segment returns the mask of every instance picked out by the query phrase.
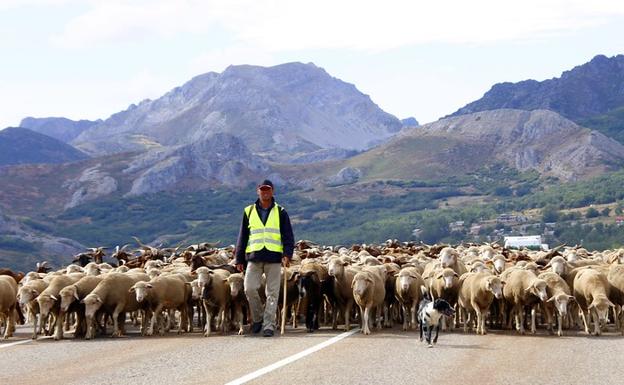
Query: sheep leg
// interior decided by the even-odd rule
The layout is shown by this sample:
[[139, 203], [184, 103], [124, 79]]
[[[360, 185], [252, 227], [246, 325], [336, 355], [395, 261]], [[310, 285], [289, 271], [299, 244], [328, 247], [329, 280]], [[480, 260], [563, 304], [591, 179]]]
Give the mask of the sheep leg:
[[590, 315], [593, 316], [594, 324], [594, 333], [596, 336], [600, 336], [601, 334], [600, 322], [597, 310], [596, 309], [592, 309], [591, 311], [590, 309]]
[[383, 321], [383, 327], [390, 328], [391, 326], [391, 321], [389, 313], [389, 306], [385, 304], [383, 304], [383, 313], [384, 320]]
[[485, 334], [482, 332], [483, 316], [480, 307], [473, 304], [473, 308], [475, 309], [476, 317], [477, 328], [476, 329], [476, 334]]
[[416, 328], [417, 320], [416, 321], [417, 313], [417, 307], [418, 303], [415, 301], [414, 301], [411, 306], [410, 311], [410, 315], [411, 329], [413, 330]]
[[118, 318], [121, 313], [123, 309], [122, 310], [121, 306], [117, 306], [113, 312], [112, 316], [113, 320], [113, 332], [111, 336], [112, 337], [119, 337], [123, 334], [121, 332]]
[[371, 308], [367, 305], [363, 310], [362, 322], [363, 328], [363, 333], [368, 336], [371, 332], [369, 326], [369, 320]]
[[244, 334], [243, 323], [243, 317], [242, 310], [240, 306], [241, 305], [237, 305], [236, 311], [235, 313], [236, 321], [238, 325], [239, 329], [238, 331], [238, 335], [242, 335]]
[[209, 305], [204, 301], [204, 306], [206, 313], [206, 319], [204, 333], [204, 337], [209, 337], [211, 333], [211, 329], [212, 317], [213, 317], [211, 309]]
[[65, 319], [67, 316], [65, 312], [59, 311], [59, 314], [57, 320], [55, 329], [54, 340], [59, 340], [63, 338], [63, 326]]
[[350, 329], [350, 314], [352, 309], [352, 304], [351, 302], [347, 302], [349, 303], [345, 304], [344, 311], [344, 317], [345, 327], [345, 331], [349, 331]]
[[591, 334], [589, 328], [587, 321], [586, 315], [584, 310], [581, 309], [580, 312], [584, 327], [587, 334]]
[[411, 314], [411, 309], [409, 309], [409, 313], [408, 312], [408, 308], [406, 304], [402, 304], [402, 309], [404, 314], [403, 321], [402, 331], [406, 331], [408, 330], [408, 326], [409, 320], [408, 315], [410, 312]]
[[531, 332], [532, 334], [536, 334], [536, 308], [534, 305], [531, 309]]
[[[34, 340], [38, 339], [37, 338], [38, 333], [37, 328], [37, 324], [38, 318], [40, 318], [38, 314], [34, 314], [33, 319], [33, 333], [31, 338]], [[41, 321], [40, 323], [40, 329], [41, 327]]]

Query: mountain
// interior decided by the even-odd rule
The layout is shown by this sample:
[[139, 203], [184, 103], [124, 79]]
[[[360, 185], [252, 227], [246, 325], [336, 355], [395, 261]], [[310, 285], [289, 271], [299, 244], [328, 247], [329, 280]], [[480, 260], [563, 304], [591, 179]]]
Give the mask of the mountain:
[[60, 117], [38, 118], [28, 117], [21, 120], [20, 127], [31, 129], [31, 130], [57, 139], [66, 143], [68, 143], [77, 137], [81, 133], [88, 128], [96, 124], [101, 123], [101, 120], [94, 121], [84, 120], [75, 121], [65, 118]]
[[17, 127], [10, 127], [0, 131], [0, 165], [9, 165], [35, 163], [60, 163], [77, 161], [88, 158], [88, 156], [75, 148], [54, 138], [41, 134], [25, 128]]
[[100, 155], [190, 144], [218, 133], [223, 133], [238, 137], [254, 153], [270, 161], [289, 162], [309, 156], [315, 160], [346, 156], [351, 151], [363, 151], [387, 140], [401, 129], [402, 123], [395, 117], [383, 111], [353, 85], [332, 77], [314, 64], [288, 63], [271, 67], [262, 67], [246, 65], [230, 66], [222, 73], [211, 72], [196, 77], [155, 100], [145, 100], [87, 129], [71, 142], [76, 147], [92, 155]]
[[416, 118], [412, 117], [407, 117], [409, 118], [401, 119], [401, 122], [404, 127], [416, 127], [420, 125]]
[[548, 109], [556, 112], [578, 123], [582, 119], [606, 113], [614, 109], [624, 106], [624, 55], [619, 55], [609, 58], [603, 55], [598, 55], [589, 62], [562, 73], [561, 77], [543, 81], [527, 80], [516, 83], [507, 82], [496, 84], [480, 99], [461, 108], [450, 116], [457, 116], [482, 111], [506, 108], [526, 110]]
[[447, 118], [412, 129], [406, 130], [385, 144], [335, 165], [331, 172], [347, 167], [361, 172], [362, 180], [387, 179], [426, 180], [435, 179], [439, 180], [454, 175], [463, 175], [493, 163], [502, 162], [521, 171], [535, 170], [543, 175], [556, 177], [566, 181], [588, 178], [624, 166], [624, 146], [600, 133], [582, 127], [554, 112], [546, 110], [527, 111], [508, 109], [500, 109]]

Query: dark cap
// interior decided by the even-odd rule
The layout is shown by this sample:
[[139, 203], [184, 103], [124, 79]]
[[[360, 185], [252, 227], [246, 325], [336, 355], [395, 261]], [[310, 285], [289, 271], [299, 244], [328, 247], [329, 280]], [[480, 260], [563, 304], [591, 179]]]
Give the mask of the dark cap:
[[270, 180], [266, 179], [260, 183], [258, 184], [258, 188], [262, 187], [263, 186], [267, 186], [271, 187], [272, 190], [274, 188], [273, 184]]

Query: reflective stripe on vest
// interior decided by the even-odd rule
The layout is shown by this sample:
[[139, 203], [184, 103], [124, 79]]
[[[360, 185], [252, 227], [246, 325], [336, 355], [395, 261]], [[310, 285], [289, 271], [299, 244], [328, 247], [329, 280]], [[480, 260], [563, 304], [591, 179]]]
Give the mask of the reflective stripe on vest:
[[244, 252], [249, 253], [261, 250], [265, 248], [270, 251], [283, 253], [283, 247], [281, 237], [279, 215], [279, 207], [276, 203], [269, 213], [266, 223], [264, 225], [257, 211], [255, 203], [245, 208], [245, 212], [248, 218], [250, 234], [247, 246]]

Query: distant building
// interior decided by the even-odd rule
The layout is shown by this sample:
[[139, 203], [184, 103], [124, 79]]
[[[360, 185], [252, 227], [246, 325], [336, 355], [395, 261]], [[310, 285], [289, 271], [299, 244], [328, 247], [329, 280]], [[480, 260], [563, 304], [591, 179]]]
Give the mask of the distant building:
[[615, 224], [619, 226], [624, 225], [624, 217], [620, 216], [619, 216], [615, 218]]
[[452, 232], [460, 232], [464, 230], [464, 226], [465, 222], [463, 221], [457, 221], [449, 223], [449, 230]]
[[470, 230], [470, 234], [473, 235], [478, 235], [482, 227], [483, 226], [475, 224], [471, 226]]
[[512, 236], [504, 237], [504, 246], [507, 248], [518, 248], [516, 249], [525, 248], [540, 250], [538, 249], [546, 250], [548, 249], [548, 245], [542, 243], [542, 237], [539, 235], [533, 235], [529, 236]]

